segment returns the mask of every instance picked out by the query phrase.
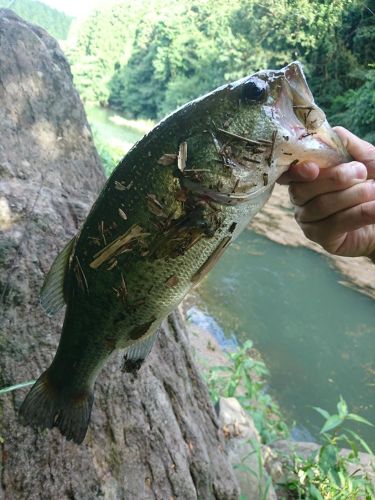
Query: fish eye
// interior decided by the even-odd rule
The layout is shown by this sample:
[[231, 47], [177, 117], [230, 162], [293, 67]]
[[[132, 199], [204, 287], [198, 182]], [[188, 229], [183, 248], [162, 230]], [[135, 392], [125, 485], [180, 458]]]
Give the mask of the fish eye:
[[242, 92], [242, 96], [241, 96], [244, 101], [250, 102], [259, 103], [264, 101], [267, 94], [268, 88], [268, 84], [262, 80], [258, 78], [253, 77], [246, 81], [243, 86]]

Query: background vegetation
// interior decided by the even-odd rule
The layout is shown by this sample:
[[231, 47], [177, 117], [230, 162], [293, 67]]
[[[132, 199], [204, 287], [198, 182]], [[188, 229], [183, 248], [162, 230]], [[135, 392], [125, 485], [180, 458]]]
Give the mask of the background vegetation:
[[0, 0], [0, 6], [10, 7], [23, 17], [44, 27], [54, 36], [63, 42], [63, 47], [71, 63], [76, 85], [84, 101], [115, 109], [129, 118], [159, 119], [180, 105], [220, 85], [261, 69], [280, 67], [298, 58], [304, 65], [313, 93], [333, 124], [342, 124], [369, 141], [375, 141], [375, 5], [373, 0], [237, 0], [230, 2], [223, 0], [121, 0], [109, 3], [82, 20], [72, 22], [72, 18], [35, 0]]
[[0, 0], [0, 8], [9, 8], [25, 19], [44, 28], [54, 37], [59, 40], [63, 40], [67, 39], [69, 31], [73, 18], [36, 0]]
[[65, 47], [71, 62], [76, 84], [83, 99], [114, 108], [129, 117], [158, 119], [178, 106], [224, 83], [254, 72], [259, 69], [281, 67], [296, 58], [303, 63], [314, 94], [332, 122], [345, 125], [361, 136], [371, 140], [375, 140], [375, 25], [374, 4], [369, 0], [236, 0], [229, 2], [222, 0], [153, 0], [146, 2], [123, 0], [94, 13], [73, 30], [74, 35]]

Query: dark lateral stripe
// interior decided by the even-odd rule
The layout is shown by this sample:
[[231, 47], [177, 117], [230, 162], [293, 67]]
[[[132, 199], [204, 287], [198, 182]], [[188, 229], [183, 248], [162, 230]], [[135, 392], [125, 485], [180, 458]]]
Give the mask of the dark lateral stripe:
[[193, 276], [191, 280], [192, 283], [195, 284], [199, 282], [214, 266], [218, 261], [231, 241], [231, 237], [227, 236], [222, 240], [214, 251], [206, 261]]

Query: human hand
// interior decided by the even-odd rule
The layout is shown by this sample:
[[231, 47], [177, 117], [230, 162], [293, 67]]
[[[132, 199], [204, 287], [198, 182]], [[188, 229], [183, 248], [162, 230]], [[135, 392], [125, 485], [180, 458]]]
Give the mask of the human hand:
[[369, 143], [361, 139], [342, 127], [335, 127], [335, 131], [340, 137], [349, 153], [355, 161], [319, 170], [318, 164], [308, 162], [291, 167], [277, 182], [284, 184], [289, 184], [289, 192], [292, 203], [296, 206], [295, 211], [295, 217], [307, 238], [320, 244], [324, 249], [333, 254], [345, 256], [366, 256], [375, 261], [375, 147]]

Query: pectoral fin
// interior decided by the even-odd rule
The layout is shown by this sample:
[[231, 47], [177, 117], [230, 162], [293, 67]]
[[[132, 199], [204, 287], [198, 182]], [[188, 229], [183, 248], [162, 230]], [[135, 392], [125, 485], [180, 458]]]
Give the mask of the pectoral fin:
[[43, 308], [50, 317], [60, 310], [65, 305], [64, 288], [64, 284], [69, 267], [70, 255], [71, 257], [75, 245], [76, 235], [64, 248], [54, 261], [45, 279], [40, 296], [40, 302]]
[[126, 349], [122, 369], [123, 372], [133, 373], [138, 371], [146, 358], [150, 352], [158, 335], [158, 330], [156, 332], [138, 341]]

